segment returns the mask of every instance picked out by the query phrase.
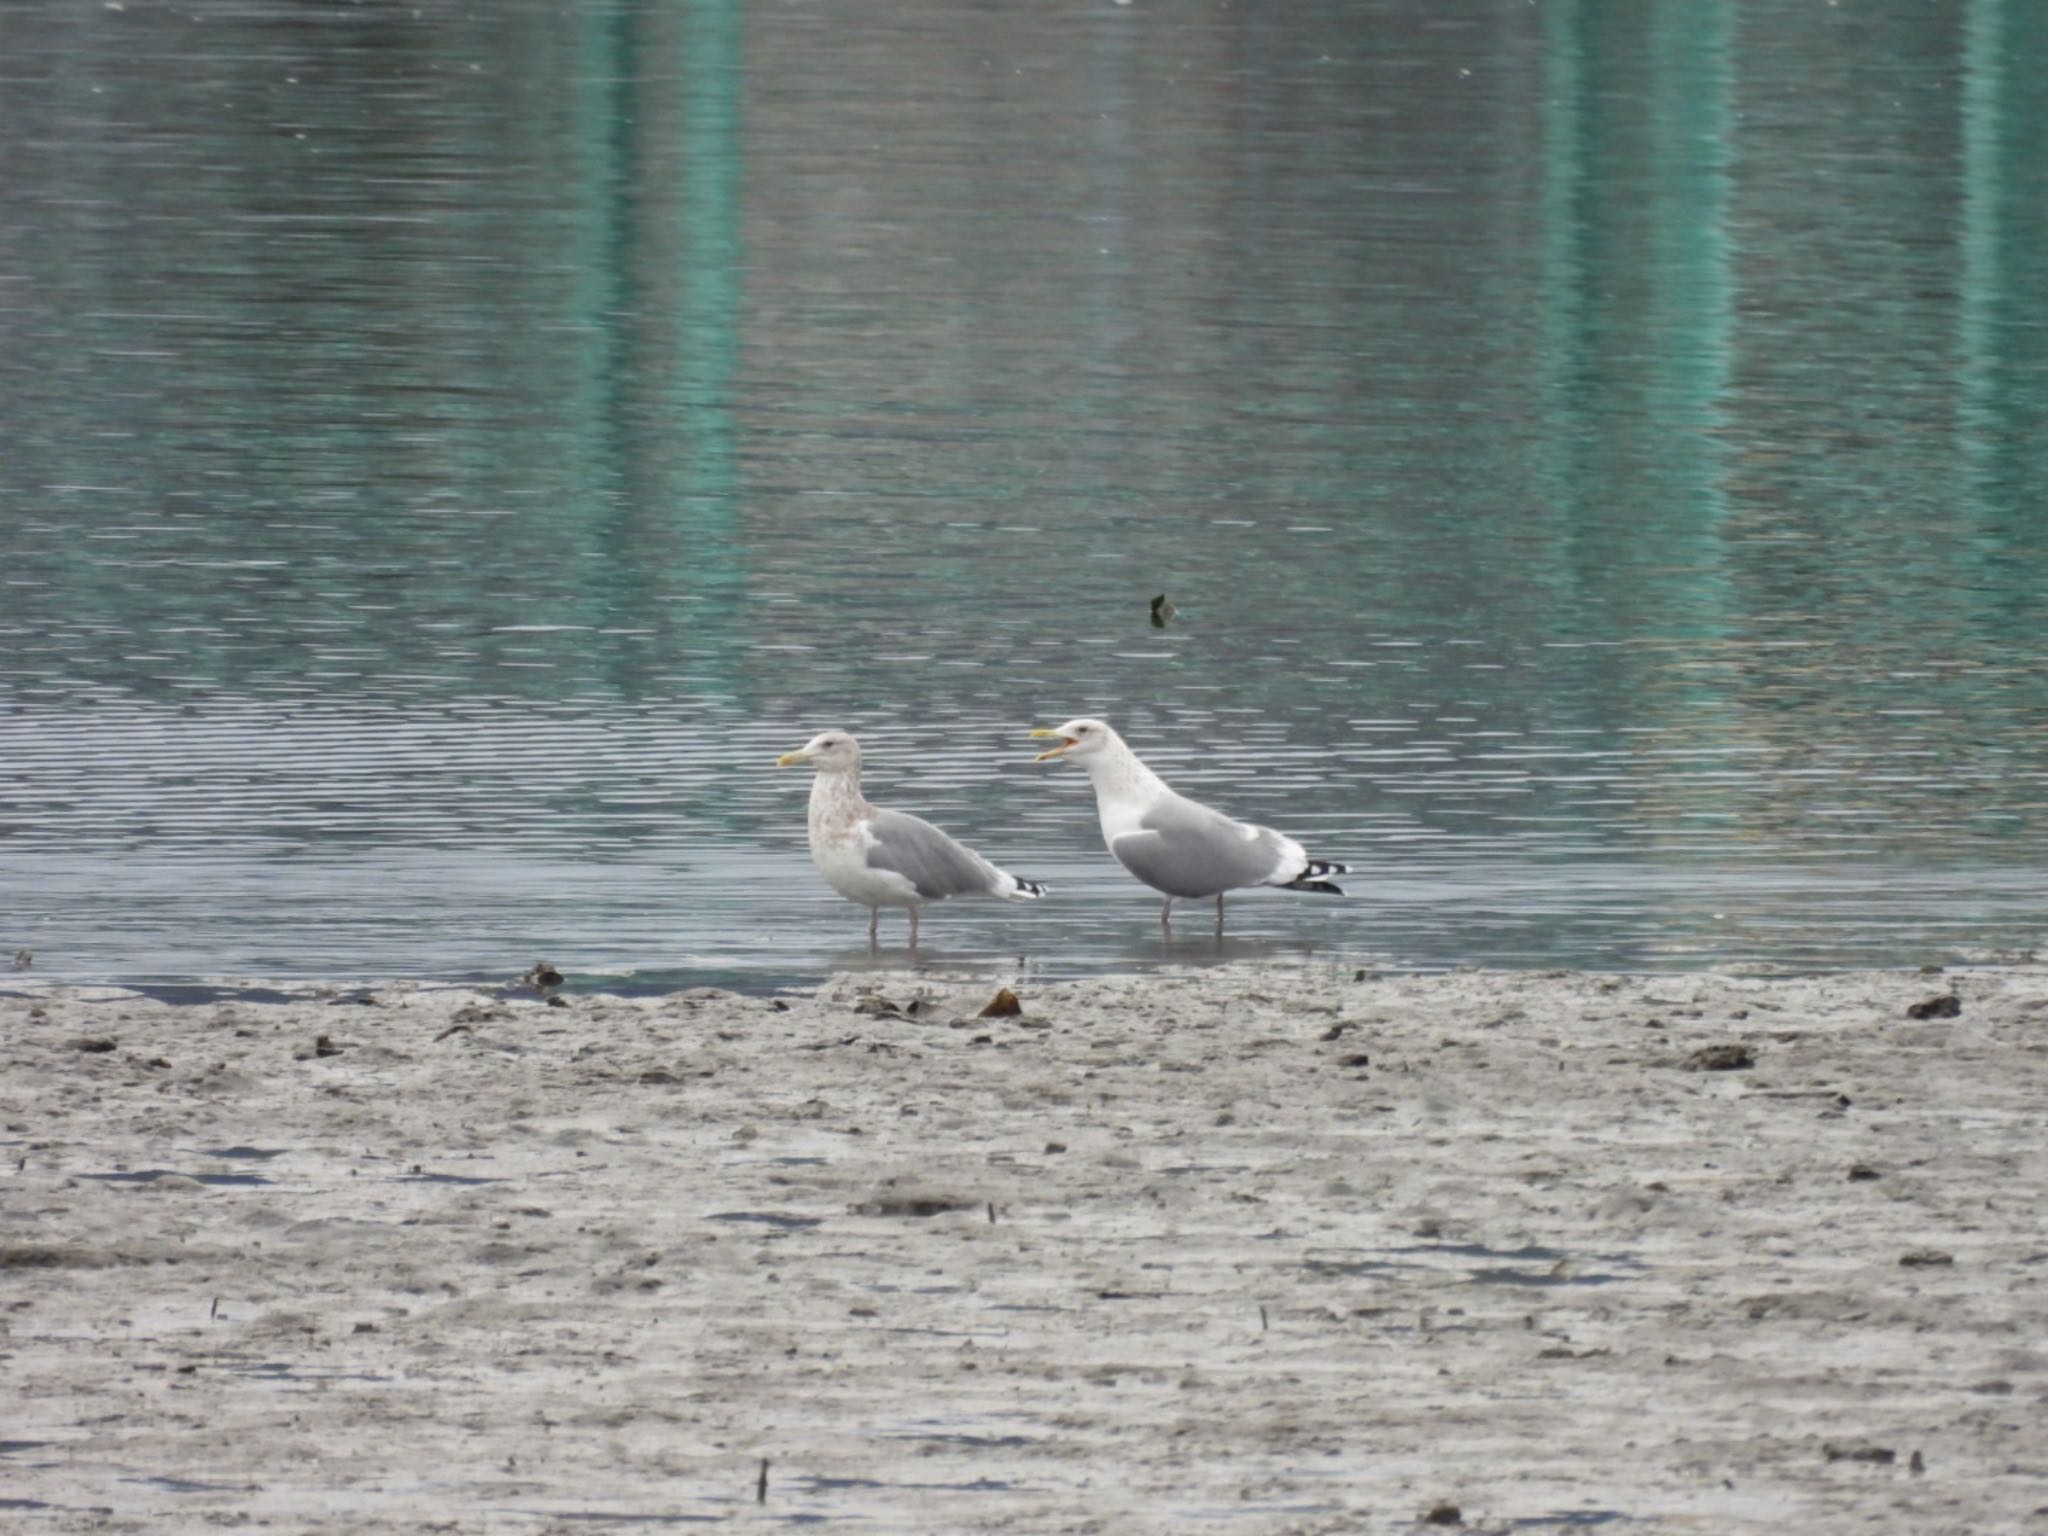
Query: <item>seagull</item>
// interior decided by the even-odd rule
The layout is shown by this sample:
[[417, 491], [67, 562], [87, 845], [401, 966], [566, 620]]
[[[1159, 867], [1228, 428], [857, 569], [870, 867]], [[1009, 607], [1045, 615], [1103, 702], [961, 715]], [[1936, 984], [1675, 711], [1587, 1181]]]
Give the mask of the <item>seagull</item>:
[[1047, 895], [1048, 886], [1010, 875], [930, 823], [910, 814], [875, 807], [862, 796], [860, 785], [861, 750], [854, 736], [836, 729], [818, 734], [802, 747], [777, 759], [780, 768], [811, 762], [815, 772], [807, 815], [812, 858], [829, 884], [844, 897], [870, 909], [868, 933], [871, 951], [877, 942], [880, 907], [897, 906], [909, 908], [909, 945], [916, 948], [920, 906], [954, 896], [988, 895], [1013, 900], [1033, 900]]
[[1095, 791], [1103, 835], [1109, 851], [1132, 875], [1165, 895], [1160, 924], [1170, 933], [1172, 900], [1216, 897], [1218, 935], [1222, 932], [1225, 891], [1259, 885], [1341, 896], [1343, 891], [1327, 877], [1348, 873], [1348, 866], [1310, 858], [1298, 842], [1268, 827], [1238, 821], [1173, 791], [1132, 752], [1115, 730], [1099, 719], [1077, 718], [1057, 728], [1032, 730], [1033, 738], [1057, 738], [1060, 744], [1038, 755], [1038, 761], [1067, 756], [1087, 769]]

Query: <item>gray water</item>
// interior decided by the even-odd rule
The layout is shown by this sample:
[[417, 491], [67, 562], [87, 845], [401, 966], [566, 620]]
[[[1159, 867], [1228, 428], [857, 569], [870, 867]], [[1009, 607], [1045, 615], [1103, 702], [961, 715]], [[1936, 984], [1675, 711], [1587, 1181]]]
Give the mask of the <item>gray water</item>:
[[[2048, 9], [2007, 0], [1842, 6], [1678, 0], [826, 7], [758, 3], [85, 5], [14, 0], [0, 33], [0, 947], [33, 947], [37, 974], [75, 977], [514, 976], [537, 958], [620, 985], [792, 981], [865, 960], [864, 915], [821, 886], [803, 848], [804, 775], [771, 763], [828, 724], [866, 741], [871, 797], [933, 818], [1056, 895], [1030, 907], [955, 904], [926, 913], [924, 957], [1062, 975], [1176, 959], [1307, 953], [1370, 965], [1823, 966], [1963, 960], [2035, 945], [2048, 919], [2048, 540], [2040, 494], [2048, 464]], [[1345, 903], [1268, 893], [1237, 900], [1220, 950], [1197, 919], [1162, 946], [1154, 901], [1103, 853], [1082, 774], [1032, 762], [1031, 726], [1106, 715], [1171, 782], [1355, 866]]]

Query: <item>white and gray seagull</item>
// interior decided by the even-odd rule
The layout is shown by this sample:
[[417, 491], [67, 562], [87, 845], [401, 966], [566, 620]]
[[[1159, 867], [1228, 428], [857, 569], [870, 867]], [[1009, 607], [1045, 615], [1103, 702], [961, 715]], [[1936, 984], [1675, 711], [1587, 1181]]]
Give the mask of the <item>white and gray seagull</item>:
[[885, 906], [909, 909], [909, 945], [916, 947], [921, 906], [955, 896], [990, 896], [1014, 900], [1038, 899], [1048, 893], [1046, 885], [1012, 876], [930, 823], [914, 815], [875, 807], [862, 796], [860, 784], [861, 750], [854, 736], [834, 729], [814, 736], [806, 745], [777, 759], [778, 767], [809, 763], [815, 768], [808, 810], [809, 842], [813, 860], [829, 884], [842, 896], [869, 909], [869, 947], [876, 945], [880, 909]]
[[1089, 774], [1095, 792], [1103, 835], [1109, 851], [1134, 876], [1165, 895], [1160, 922], [1169, 932], [1174, 899], [1215, 898], [1219, 936], [1223, 925], [1224, 892], [1259, 885], [1339, 896], [1344, 892], [1327, 877], [1347, 873], [1347, 865], [1312, 859], [1298, 842], [1268, 827], [1238, 821], [1173, 791], [1130, 750], [1114, 729], [1099, 719], [1079, 718], [1053, 729], [1034, 729], [1033, 737], [1058, 739], [1060, 744], [1038, 755], [1038, 762], [1062, 756], [1079, 762]]

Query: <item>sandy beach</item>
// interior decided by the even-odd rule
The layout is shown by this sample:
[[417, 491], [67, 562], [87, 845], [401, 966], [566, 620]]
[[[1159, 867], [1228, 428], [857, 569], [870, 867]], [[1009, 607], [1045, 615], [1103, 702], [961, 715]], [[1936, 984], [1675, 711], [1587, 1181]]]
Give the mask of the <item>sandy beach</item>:
[[1482, 973], [1379, 976], [1326, 966], [1236, 967], [1024, 987], [1017, 1015], [981, 1016], [1004, 979], [871, 974], [771, 998], [702, 991], [639, 1000], [397, 985], [278, 1001], [170, 1005], [111, 989], [19, 988], [5, 999], [1, 1512], [20, 1531], [578, 1532], [715, 1525], [907, 1532], [1339, 1532], [1419, 1529], [1983, 1533], [2048, 1529], [2048, 973], [2034, 967], [1813, 978]]

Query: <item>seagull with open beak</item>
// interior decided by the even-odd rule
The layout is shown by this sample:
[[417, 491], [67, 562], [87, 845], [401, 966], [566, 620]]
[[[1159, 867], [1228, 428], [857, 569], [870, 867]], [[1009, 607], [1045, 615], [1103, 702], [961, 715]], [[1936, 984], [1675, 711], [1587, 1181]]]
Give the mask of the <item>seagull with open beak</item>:
[[1149, 769], [1105, 721], [1083, 717], [1054, 728], [1033, 730], [1032, 737], [1055, 739], [1059, 744], [1039, 754], [1037, 761], [1068, 757], [1088, 771], [1096, 796], [1103, 837], [1110, 852], [1134, 877], [1164, 894], [1161, 925], [1170, 932], [1173, 900], [1215, 897], [1218, 936], [1223, 928], [1224, 892], [1259, 885], [1331, 895], [1344, 894], [1328, 877], [1348, 872], [1348, 866], [1310, 858], [1299, 843], [1270, 828], [1240, 821], [1176, 793]]

